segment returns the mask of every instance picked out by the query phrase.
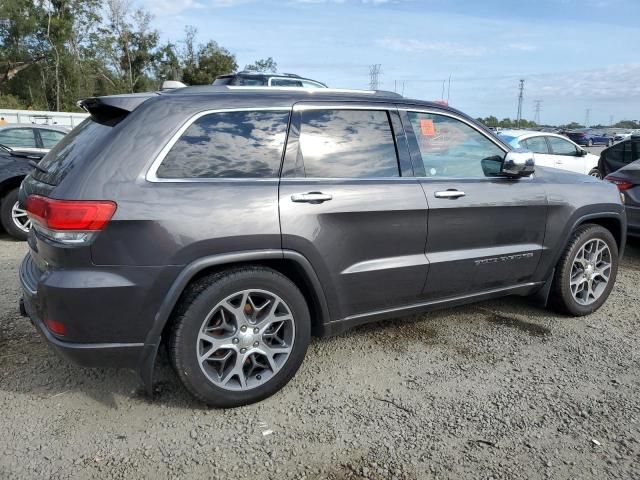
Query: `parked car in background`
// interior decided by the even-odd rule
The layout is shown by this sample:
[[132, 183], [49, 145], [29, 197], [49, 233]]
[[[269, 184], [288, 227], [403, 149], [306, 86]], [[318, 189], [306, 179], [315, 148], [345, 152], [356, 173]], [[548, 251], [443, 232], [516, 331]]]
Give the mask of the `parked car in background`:
[[567, 132], [565, 135], [577, 144], [583, 146], [604, 145], [608, 146], [614, 144], [614, 139], [609, 135], [605, 133], [595, 133], [587, 131], [574, 131], [572, 132]]
[[325, 84], [315, 80], [301, 77], [299, 75], [288, 73], [259, 73], [247, 71], [243, 71], [234, 74], [217, 76], [212, 85], [247, 86], [291, 87], [312, 88], [328, 88]]
[[610, 182], [615, 183], [624, 197], [627, 220], [627, 234], [636, 237], [640, 236], [640, 156], [639, 159], [606, 176], [605, 179]]
[[33, 169], [33, 162], [37, 162], [44, 156], [44, 152], [30, 152], [26, 150], [16, 150], [0, 145], [0, 222], [7, 233], [16, 239], [25, 240], [31, 226], [31, 221], [28, 217], [25, 209], [18, 204], [18, 190], [22, 181]]
[[614, 145], [603, 150], [600, 155], [598, 167], [601, 174], [604, 176], [611, 174], [637, 160], [640, 159], [640, 135], [632, 135], [628, 139]]
[[631, 131], [627, 132], [619, 132], [614, 134], [614, 141], [619, 142], [617, 141], [622, 141], [630, 138], [633, 134], [633, 132], [629, 132]]
[[551, 167], [589, 175], [600, 178], [598, 167], [599, 157], [587, 152], [582, 148], [562, 135], [548, 132], [521, 130], [503, 130], [498, 132], [498, 136], [514, 148], [522, 148], [532, 151], [534, 154], [536, 165]]
[[58, 351], [86, 366], [136, 367], [149, 391], [159, 344], [165, 343], [176, 374], [187, 390], [207, 405], [233, 407], [259, 401], [282, 389], [301, 366], [312, 334], [327, 337], [368, 322], [508, 295], [533, 295], [570, 316], [588, 315], [601, 307], [612, 290], [625, 240], [626, 222], [619, 192], [613, 185], [583, 175], [535, 166], [531, 152], [514, 150], [473, 119], [452, 108], [384, 92], [228, 87], [188, 87], [157, 93], [84, 99], [82, 106], [93, 115], [56, 146], [22, 184], [19, 197], [33, 222], [28, 253], [19, 268], [23, 294], [21, 309]]
[[71, 130], [67, 127], [51, 125], [25, 124], [5, 124], [0, 126], [0, 144], [10, 148], [14, 151], [24, 151], [46, 153], [54, 146]]

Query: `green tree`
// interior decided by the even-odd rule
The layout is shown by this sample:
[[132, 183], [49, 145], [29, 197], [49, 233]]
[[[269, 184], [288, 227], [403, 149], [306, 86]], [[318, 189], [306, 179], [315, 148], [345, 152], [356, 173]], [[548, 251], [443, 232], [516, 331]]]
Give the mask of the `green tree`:
[[272, 57], [267, 57], [269, 58], [256, 60], [253, 64], [249, 64], [245, 66], [245, 70], [250, 71], [269, 73], [273, 73], [277, 72], [277, 64]]
[[194, 60], [186, 58], [185, 66], [183, 72], [183, 81], [188, 84], [195, 85], [211, 84], [217, 76], [234, 72], [237, 68], [236, 60], [234, 55], [224, 48], [219, 46], [215, 41], [210, 41], [203, 45], [199, 45], [197, 53]]

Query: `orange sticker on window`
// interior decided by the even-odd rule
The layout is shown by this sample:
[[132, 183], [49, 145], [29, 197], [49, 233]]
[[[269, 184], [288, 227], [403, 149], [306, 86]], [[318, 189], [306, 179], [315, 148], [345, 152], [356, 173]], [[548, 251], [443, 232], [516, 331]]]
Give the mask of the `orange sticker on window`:
[[434, 123], [432, 119], [421, 119], [420, 121], [420, 125], [421, 133], [423, 136], [432, 137], [436, 135], [435, 127]]

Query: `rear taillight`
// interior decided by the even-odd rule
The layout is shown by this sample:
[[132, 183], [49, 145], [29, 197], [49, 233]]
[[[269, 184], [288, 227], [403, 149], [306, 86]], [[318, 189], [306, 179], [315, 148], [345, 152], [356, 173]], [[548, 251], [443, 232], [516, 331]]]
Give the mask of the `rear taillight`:
[[625, 180], [617, 178], [614, 176], [609, 175], [605, 177], [605, 181], [606, 180], [616, 185], [620, 191], [624, 191], [629, 189], [633, 187], [635, 185], [634, 184]]
[[65, 327], [64, 323], [57, 321], [49, 319], [45, 319], [44, 322], [47, 328], [53, 333], [58, 336], [64, 336], [66, 331], [66, 327]]
[[26, 206], [27, 212], [33, 223], [35, 230], [52, 240], [68, 244], [83, 244], [89, 242], [97, 233], [105, 228], [115, 212], [117, 207], [116, 203], [111, 201], [75, 200], [59, 200], [31, 194], [27, 199]]

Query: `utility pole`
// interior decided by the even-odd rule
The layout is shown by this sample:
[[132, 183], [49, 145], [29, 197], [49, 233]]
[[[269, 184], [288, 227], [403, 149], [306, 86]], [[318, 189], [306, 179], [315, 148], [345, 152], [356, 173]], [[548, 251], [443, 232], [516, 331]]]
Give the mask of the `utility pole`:
[[540, 116], [542, 100], [534, 100], [535, 108], [535, 113], [534, 120], [537, 125], [540, 125]]
[[379, 88], [379, 76], [381, 72], [381, 64], [374, 64], [369, 66], [370, 74], [370, 90], [378, 90]]
[[590, 125], [590, 117], [591, 109], [589, 108], [587, 108], [585, 114], [585, 127], [589, 127]]
[[518, 107], [516, 124], [517, 128], [520, 128], [520, 125], [522, 117], [522, 106], [523, 100], [524, 84], [525, 80], [520, 78], [519, 85]]

